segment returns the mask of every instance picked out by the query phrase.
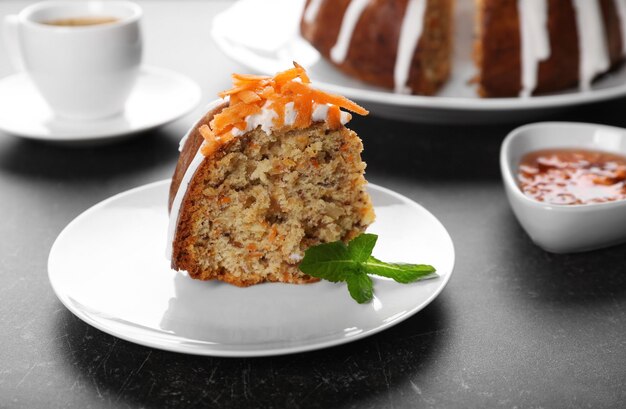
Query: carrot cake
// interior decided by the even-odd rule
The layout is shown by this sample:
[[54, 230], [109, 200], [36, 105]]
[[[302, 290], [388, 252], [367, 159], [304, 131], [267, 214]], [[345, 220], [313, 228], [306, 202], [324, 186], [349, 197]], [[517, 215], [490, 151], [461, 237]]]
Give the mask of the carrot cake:
[[361, 160], [362, 142], [354, 132], [344, 126], [352, 117], [345, 109], [361, 115], [368, 114], [365, 109], [343, 97], [329, 94], [312, 88], [305, 70], [296, 64], [293, 68], [271, 77], [233, 74], [233, 88], [220, 94], [221, 98], [210, 106], [207, 113], [193, 126], [181, 142], [180, 155], [171, 184], [169, 201], [170, 223], [167, 252], [173, 269], [186, 271], [192, 278], [204, 280], [220, 280], [239, 286], [247, 286], [265, 282], [306, 283], [318, 280], [299, 271], [298, 265], [306, 249], [313, 245], [340, 240], [348, 241], [365, 230], [375, 217], [364, 177], [365, 163]]

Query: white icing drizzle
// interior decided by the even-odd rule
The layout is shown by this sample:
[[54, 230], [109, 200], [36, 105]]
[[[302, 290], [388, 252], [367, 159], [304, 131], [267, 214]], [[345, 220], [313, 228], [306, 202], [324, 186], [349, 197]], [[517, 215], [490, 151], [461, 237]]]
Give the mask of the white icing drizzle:
[[319, 12], [321, 4], [322, 4], [322, 0], [311, 0], [311, 1], [306, 9], [304, 13], [304, 21], [307, 23], [311, 23], [315, 21]]
[[354, 30], [360, 17], [370, 0], [351, 0], [343, 17], [338, 37], [335, 44], [330, 51], [330, 56], [333, 62], [339, 64], [343, 63], [347, 55]]
[[[263, 131], [269, 134], [274, 126], [273, 121], [279, 115], [274, 110], [270, 108], [271, 102], [267, 101], [261, 109], [261, 112], [253, 115], [246, 116], [245, 120], [246, 124], [246, 128], [242, 130], [235, 128], [231, 131], [234, 137], [240, 136], [260, 126]], [[287, 103], [285, 106], [285, 119], [287, 119]], [[293, 106], [293, 103], [289, 103]]]
[[[184, 174], [173, 201], [170, 213], [166, 246], [166, 258], [171, 261], [174, 241], [178, 223], [178, 218], [183, 200], [186, 194], [189, 184], [205, 157], [201, 152], [201, 145]], [[269, 102], [263, 106], [261, 113], [246, 116], [246, 130], [242, 131], [233, 132], [234, 137], [240, 136], [258, 127], [267, 133], [271, 133], [274, 128], [273, 119], [277, 116], [276, 112], [269, 108]], [[323, 122], [327, 119], [329, 106], [324, 104], [314, 104], [312, 115], [313, 122]], [[297, 115], [293, 102], [290, 102], [285, 105], [285, 125], [293, 125]], [[344, 126], [352, 117], [349, 113], [342, 111], [339, 119]], [[213, 110], [227, 100], [219, 99], [208, 105], [207, 111]], [[188, 138], [191, 132], [198, 124], [199, 120], [190, 129], [180, 142], [181, 150]]]
[[[179, 186], [171, 207], [168, 228], [168, 234], [166, 244], [166, 249], [165, 254], [167, 259], [171, 260], [172, 253], [179, 213], [181, 205], [187, 190], [188, 185], [200, 164], [201, 164], [204, 158], [199, 149], [186, 171]], [[192, 130], [202, 121], [203, 117], [201, 117], [188, 131], [181, 140], [179, 146], [179, 150], [181, 152]], [[227, 101], [223, 99], [218, 99], [208, 104], [206, 111], [208, 112], [216, 108]]]
[[618, 13], [619, 18], [620, 22], [620, 26], [622, 42], [622, 54], [626, 56], [626, 0], [614, 0], [615, 7]]
[[[259, 127], [268, 134], [272, 132], [274, 125], [273, 120], [278, 116], [274, 110], [270, 108], [271, 102], [267, 101], [264, 105], [259, 113], [245, 117], [246, 126], [244, 130], [233, 129], [232, 133], [236, 138]], [[327, 119], [329, 106], [324, 104], [314, 104], [311, 118], [313, 122], [323, 122]], [[294, 102], [285, 103], [284, 125], [289, 126], [294, 124], [297, 116], [297, 112], [294, 108]], [[347, 112], [341, 111], [340, 122], [344, 125], [351, 119], [351, 115]]]
[[285, 105], [284, 121], [285, 125], [290, 126], [294, 124], [297, 116], [297, 112], [294, 108], [294, 102], [290, 102], [286, 104]]
[[[315, 104], [313, 109], [312, 118], [313, 122], [323, 122], [327, 119], [328, 113], [329, 105], [323, 104]], [[351, 120], [351, 115], [347, 112], [341, 111], [340, 118], [341, 125], [344, 125]]]
[[581, 90], [589, 90], [592, 82], [595, 77], [609, 68], [610, 64], [607, 41], [604, 26], [599, 0], [573, 0], [577, 23], [580, 52], [579, 82]]
[[189, 134], [188, 132], [183, 138], [182, 137], [179, 143], [179, 149], [178, 147], [179, 152], [183, 152], [182, 151], [185, 145], [188, 138]]
[[423, 31], [424, 19], [426, 8], [426, 0], [409, 0], [401, 26], [396, 58], [394, 69], [394, 76], [395, 92], [402, 93], [410, 93], [411, 89], [407, 85], [409, 77], [412, 60]]
[[188, 188], [190, 182], [196, 171], [205, 158], [200, 149], [196, 153], [192, 161], [188, 167], [182, 179], [171, 207], [168, 229], [168, 233], [166, 247], [166, 259], [171, 260], [173, 248], [173, 242], [175, 237], [181, 205]]
[[522, 88], [520, 92], [520, 97], [527, 97], [531, 96], [537, 85], [537, 81], [540, 62], [549, 58], [551, 52], [550, 47], [549, 35], [547, 26], [548, 18], [548, 4], [547, 0], [518, 0], [517, 3], [519, 18], [521, 47], [521, 82]]

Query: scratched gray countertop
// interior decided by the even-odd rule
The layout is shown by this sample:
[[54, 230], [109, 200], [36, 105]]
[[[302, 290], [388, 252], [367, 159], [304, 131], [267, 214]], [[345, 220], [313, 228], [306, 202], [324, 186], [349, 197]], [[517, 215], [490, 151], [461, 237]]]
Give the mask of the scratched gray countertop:
[[[342, 346], [310, 353], [258, 359], [223, 359], [183, 355], [138, 346], [105, 334], [75, 318], [56, 298], [47, 280], [47, 256], [52, 243], [64, 226], [85, 209], [112, 195], [146, 183], [170, 177], [177, 158], [178, 141], [200, 110], [168, 126], [123, 143], [95, 148], [71, 149], [0, 135], [0, 408], [100, 408], [205, 407], [228, 408], [400, 408], [413, 407], [468, 408], [501, 407], [505, 408], [626, 407], [626, 245], [569, 257], [549, 254], [535, 247], [519, 226], [506, 202], [498, 171], [498, 150], [502, 139], [516, 124], [489, 126], [419, 125], [371, 117], [354, 119], [351, 126], [364, 138], [368, 180], [406, 194], [432, 211], [451, 232], [457, 251], [457, 268], [447, 288], [430, 306], [402, 324], [369, 338]], [[229, 85], [229, 73], [246, 70], [219, 53], [209, 36], [211, 17], [230, 3], [214, 1], [141, 1], [145, 14], [146, 63], [180, 71], [200, 83], [206, 100]], [[586, 121], [626, 126], [626, 99], [573, 110], [553, 119]], [[20, 10], [27, 2], [0, 2], [0, 17]], [[4, 46], [0, 43], [0, 77], [11, 73]]]

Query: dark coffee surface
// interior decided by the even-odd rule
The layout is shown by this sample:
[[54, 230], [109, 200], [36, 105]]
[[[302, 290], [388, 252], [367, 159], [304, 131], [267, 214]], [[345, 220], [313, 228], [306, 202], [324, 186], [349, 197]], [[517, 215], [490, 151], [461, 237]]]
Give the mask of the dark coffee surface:
[[[350, 126], [364, 139], [368, 179], [416, 200], [437, 216], [450, 232], [457, 252], [456, 267], [449, 285], [433, 303], [412, 318], [384, 332], [347, 345], [309, 353], [257, 359], [227, 359], [182, 355], [139, 346], [103, 333], [74, 317], [56, 298], [47, 279], [47, 257], [53, 242], [62, 229], [82, 211], [119, 192], [171, 176], [177, 159], [179, 139], [203, 109], [168, 126], [113, 145], [72, 148], [28, 141], [0, 133], [0, 215], [0, 408], [396, 408], [625, 408], [626, 402], [626, 245], [576, 255], [553, 255], [536, 247], [518, 224], [506, 200], [498, 165], [499, 146], [507, 133], [519, 124], [465, 126], [416, 124], [371, 117], [355, 117]], [[144, 9], [145, 63], [172, 69], [196, 79], [203, 89], [205, 102], [230, 85], [230, 72], [249, 72], [220, 53], [210, 38], [211, 18], [231, 2], [152, 1], [139, 3]], [[626, 127], [626, 99], [619, 99], [541, 119], [595, 122]], [[17, 12], [29, 2], [0, 2], [0, 17]], [[0, 78], [11, 73], [5, 47], [0, 41]]]

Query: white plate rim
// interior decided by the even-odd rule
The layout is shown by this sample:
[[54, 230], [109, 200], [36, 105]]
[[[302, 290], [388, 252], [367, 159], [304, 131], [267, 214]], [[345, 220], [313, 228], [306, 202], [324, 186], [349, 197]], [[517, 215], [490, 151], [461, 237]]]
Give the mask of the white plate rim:
[[[450, 111], [479, 111], [483, 112], [526, 111], [553, 108], [559, 108], [582, 105], [614, 99], [626, 95], [626, 84], [604, 88], [593, 88], [588, 91], [575, 91], [571, 89], [546, 95], [533, 96], [528, 98], [511, 97], [501, 98], [479, 98], [409, 95], [395, 93], [391, 91], [384, 91], [360, 89], [327, 82], [315, 77], [314, 82], [316, 86], [331, 92], [340, 94], [355, 100], [373, 104], [381, 104], [391, 106], [411, 108], [434, 109]], [[265, 75], [272, 75], [276, 73], [265, 71], [256, 66], [247, 59], [241, 57], [218, 30], [212, 29], [211, 35], [221, 51], [234, 61]], [[213, 22], [229, 12], [230, 7], [215, 16]], [[626, 62], [625, 62], [615, 70], [626, 70]], [[294, 37], [306, 41], [297, 33]]]
[[[0, 122], [0, 131], [13, 136], [31, 140], [43, 141], [53, 143], [76, 143], [98, 141], [128, 137], [164, 126], [191, 113], [199, 105], [202, 95], [201, 89], [197, 83], [185, 75], [166, 68], [149, 65], [142, 65], [139, 72], [150, 75], [155, 74], [172, 79], [193, 91], [195, 95], [192, 102], [183, 110], [179, 110], [160, 120], [156, 121], [152, 124], [134, 129], [114, 131], [108, 131], [100, 130], [81, 135], [79, 138], [74, 135], [61, 133], [49, 134], [39, 134], [27, 133], [17, 128], [12, 128], [4, 127]], [[24, 72], [19, 72], [0, 78], [0, 82], [5, 81], [9, 81], [18, 77], [28, 77]]]
[[56, 286], [51, 267], [52, 256], [57, 245], [74, 225], [106, 205], [122, 197], [139, 193], [162, 185], [171, 183], [171, 179], [165, 179], [133, 188], [112, 196], [92, 206], [80, 214], [69, 223], [56, 238], [50, 250], [47, 266], [48, 270], [48, 279], [56, 296], [69, 311], [84, 322], [108, 334], [132, 343], [161, 350], [203, 356], [238, 358], [263, 357], [283, 355], [305, 352], [323, 349], [349, 343], [376, 334], [400, 323], [413, 316], [427, 306], [439, 296], [448, 283], [454, 270], [456, 259], [456, 253], [451, 236], [443, 224], [428, 210], [411, 199], [394, 191], [384, 187], [369, 183], [368, 187], [390, 195], [420, 210], [445, 233], [445, 237], [451, 251], [451, 257], [450, 269], [445, 276], [441, 277], [439, 285], [428, 298], [401, 316], [375, 327], [354, 335], [311, 344], [263, 350], [234, 350], [209, 348], [205, 345], [214, 345], [201, 341], [180, 343], [168, 342], [164, 343], [119, 332], [91, 317], [89, 313], [79, 308]]

